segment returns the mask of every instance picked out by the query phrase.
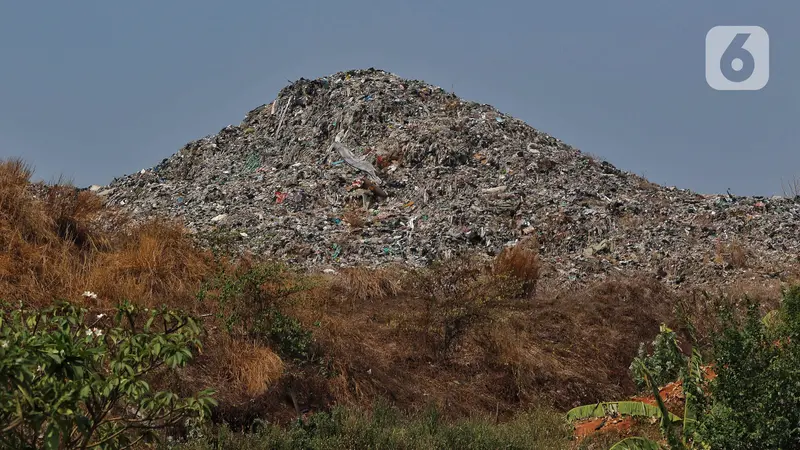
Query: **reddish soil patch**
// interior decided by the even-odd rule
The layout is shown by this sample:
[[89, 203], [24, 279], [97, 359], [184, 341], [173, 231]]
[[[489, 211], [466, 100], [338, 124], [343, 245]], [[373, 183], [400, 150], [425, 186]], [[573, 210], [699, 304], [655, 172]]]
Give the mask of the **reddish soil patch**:
[[[593, 434], [615, 431], [624, 434], [629, 433], [631, 428], [634, 423], [634, 419], [628, 416], [614, 418], [610, 417], [588, 419], [576, 422], [574, 431], [574, 435], [579, 441]], [[667, 384], [658, 391], [667, 408], [670, 412], [681, 417], [683, 416], [684, 403], [685, 399], [682, 387], [682, 381], [678, 381]], [[641, 402], [657, 406], [656, 398], [652, 396], [640, 396], [632, 398], [631, 401]], [[706, 380], [711, 381], [717, 376], [712, 367], [707, 366], [702, 368]]]
[[625, 416], [627, 417], [609, 418], [599, 418], [589, 419], [576, 423], [575, 427], [574, 436], [580, 440], [591, 435], [598, 433], [602, 433], [615, 431], [624, 434], [629, 433], [634, 423], [633, 417]]

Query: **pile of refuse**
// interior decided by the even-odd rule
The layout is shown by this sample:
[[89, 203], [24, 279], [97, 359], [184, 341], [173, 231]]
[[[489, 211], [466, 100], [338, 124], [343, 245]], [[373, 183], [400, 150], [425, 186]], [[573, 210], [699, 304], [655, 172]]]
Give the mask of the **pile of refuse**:
[[375, 69], [346, 71], [314, 80], [301, 79], [282, 89], [275, 100], [248, 113], [241, 125], [224, 127], [218, 134], [193, 141], [155, 167], [116, 179], [107, 187], [92, 186], [109, 203], [142, 218], [157, 216], [180, 218], [202, 243], [281, 259], [315, 269], [397, 262], [417, 266], [472, 250], [490, 256], [526, 237], [536, 237], [550, 277], [560, 280], [583, 280], [620, 271], [646, 272], [674, 284], [735, 276], [743, 271], [769, 278], [781, 278], [800, 258], [800, 198], [762, 198], [702, 194], [657, 185], [590, 156], [490, 106], [462, 100], [440, 88]]

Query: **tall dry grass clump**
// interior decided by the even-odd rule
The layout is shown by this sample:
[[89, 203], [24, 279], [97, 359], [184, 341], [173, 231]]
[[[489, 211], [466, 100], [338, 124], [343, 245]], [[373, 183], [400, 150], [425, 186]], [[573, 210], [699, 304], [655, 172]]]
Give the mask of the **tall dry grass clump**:
[[518, 244], [512, 247], [504, 248], [499, 255], [495, 258], [492, 268], [493, 274], [499, 277], [508, 277], [519, 283], [522, 291], [522, 295], [528, 296], [534, 293], [540, 275], [541, 265], [538, 255], [538, 242], [534, 239], [522, 241]]
[[102, 296], [109, 298], [134, 298], [149, 305], [167, 304], [186, 309], [192, 309], [194, 297], [203, 281], [214, 273], [214, 261], [210, 254], [198, 249], [187, 236], [183, 228], [178, 224], [160, 221], [151, 221], [131, 227], [130, 232], [116, 236], [112, 250], [96, 252], [93, 263], [86, 272], [85, 281], [89, 287]]
[[104, 209], [102, 200], [92, 192], [86, 191], [80, 191], [69, 185], [55, 185], [49, 187], [44, 194], [42, 201], [46, 213], [50, 219], [52, 230], [58, 238], [69, 243], [82, 250], [95, 250], [108, 248], [110, 235], [101, 230], [97, 220]]
[[5, 248], [11, 248], [13, 240], [29, 242], [33, 244], [50, 244], [53, 239], [51, 218], [46, 214], [45, 210], [31, 201], [29, 189], [29, 181], [33, 170], [21, 160], [13, 159], [0, 162], [0, 225], [1, 229], [0, 240]]
[[199, 365], [203, 374], [202, 378], [208, 384], [220, 387], [222, 395], [232, 399], [243, 400], [256, 397], [265, 393], [271, 385], [278, 381], [284, 372], [285, 364], [274, 351], [260, 343], [250, 340], [240, 340], [223, 333], [217, 333], [206, 345], [206, 350], [200, 361]]
[[402, 289], [403, 278], [407, 270], [398, 266], [390, 266], [379, 268], [372, 268], [358, 267], [341, 269], [331, 280], [330, 287], [332, 291], [327, 293], [339, 294], [343, 299], [362, 302], [367, 301], [382, 300], [398, 294]]
[[33, 306], [45, 305], [57, 299], [80, 300], [82, 292], [89, 290], [98, 293], [101, 302], [108, 306], [125, 299], [147, 305], [164, 304], [175, 307], [189, 307], [201, 282], [214, 271], [213, 261], [208, 253], [197, 248], [178, 224], [155, 221], [142, 224], [131, 224], [122, 216], [104, 208], [102, 200], [94, 193], [65, 184], [49, 185], [31, 183], [32, 169], [21, 160], [13, 159], [0, 162], [0, 292], [3, 300], [18, 302]]
[[715, 261], [733, 269], [743, 269], [748, 267], [748, 263], [750, 259], [751, 253], [740, 240], [736, 239], [727, 242], [717, 241], [715, 248]]
[[[79, 214], [72, 214], [58, 195], [48, 195], [44, 186], [30, 185], [31, 168], [19, 160], [7, 160], [0, 163], [0, 289], [5, 299], [37, 304], [57, 298], [64, 298], [68, 295], [74, 279], [83, 269], [85, 253], [75, 242], [79, 237], [89, 241], [86, 227], [76, 225], [70, 226], [69, 218], [89, 215], [88, 208], [82, 208]], [[63, 239], [61, 235], [68, 236], [74, 240]]]

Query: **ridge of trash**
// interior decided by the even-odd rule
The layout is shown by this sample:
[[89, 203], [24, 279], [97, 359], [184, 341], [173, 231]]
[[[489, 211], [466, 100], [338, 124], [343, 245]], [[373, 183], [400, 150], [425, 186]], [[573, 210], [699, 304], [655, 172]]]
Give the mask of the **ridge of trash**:
[[110, 203], [140, 218], [156, 216], [181, 219], [202, 243], [279, 258], [313, 269], [398, 263], [420, 266], [470, 250], [490, 256], [528, 236], [537, 238], [546, 276], [556, 281], [585, 280], [622, 272], [645, 272], [673, 285], [733, 279], [745, 272], [756, 278], [782, 279], [800, 259], [800, 198], [703, 195], [682, 189], [660, 186], [599, 160], [488, 105], [463, 100], [437, 87], [375, 69], [345, 71], [313, 80], [301, 79], [282, 89], [274, 101], [250, 111], [242, 122], [190, 143], [154, 167], [115, 179], [109, 186], [91, 186]]

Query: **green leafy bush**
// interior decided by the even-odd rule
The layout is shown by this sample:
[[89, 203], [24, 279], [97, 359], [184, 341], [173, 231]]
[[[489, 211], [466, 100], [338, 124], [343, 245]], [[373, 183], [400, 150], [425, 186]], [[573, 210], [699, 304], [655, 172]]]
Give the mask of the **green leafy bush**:
[[782, 303], [777, 315], [779, 321], [765, 324], [760, 315], [758, 304], [750, 302], [745, 318], [737, 318], [730, 308], [723, 311], [723, 331], [714, 344], [717, 377], [711, 384], [709, 407], [700, 421], [698, 429], [699, 438], [713, 448], [738, 449], [784, 449], [800, 447], [800, 340], [800, 286], [785, 290]]
[[218, 319], [225, 323], [227, 331], [232, 334], [246, 335], [257, 339], [270, 346], [283, 358], [303, 362], [316, 362], [317, 358], [312, 331], [304, 328], [298, 320], [282, 312], [280, 308], [282, 302], [292, 295], [310, 288], [311, 284], [309, 280], [290, 271], [282, 265], [269, 263], [261, 263], [237, 273], [220, 272], [202, 288], [197, 297], [199, 301], [217, 301]]
[[102, 314], [90, 317], [87, 311], [65, 303], [42, 310], [15, 310], [5, 305], [0, 314], [0, 447], [18, 449], [124, 448], [156, 437], [155, 431], [188, 420], [204, 420], [215, 403], [207, 389], [192, 397], [183, 398], [169, 391], [154, 391], [147, 381], [149, 375], [183, 366], [192, 358], [192, 350], [200, 347], [201, 327], [191, 318], [167, 309], [144, 311], [128, 303], [120, 305], [112, 318]]
[[[639, 348], [637, 358], [644, 366], [650, 374], [654, 383], [658, 386], [662, 386], [677, 379], [683, 369], [687, 367], [688, 359], [679, 348], [677, 336], [674, 331], [662, 324], [659, 333], [655, 338], [652, 344], [652, 354], [648, 355], [646, 346], [642, 343]], [[630, 367], [632, 379], [640, 390], [646, 390], [648, 386], [641, 370], [637, 369], [635, 360]]]
[[[800, 285], [784, 291], [782, 307], [764, 317], [760, 315], [759, 304], [748, 300], [745, 314], [738, 313], [732, 304], [724, 305], [721, 309], [719, 325], [722, 331], [715, 339], [712, 354], [716, 376], [709, 382], [704, 374], [702, 359], [697, 349], [677, 371], [680, 375], [685, 401], [684, 417], [679, 421], [682, 427], [682, 436], [678, 436], [671, 420], [663, 420], [668, 414], [657, 387], [669, 378], [657, 383], [651, 371], [653, 367], [666, 373], [671, 364], [664, 364], [676, 355], [677, 345], [674, 335], [662, 327], [661, 338], [654, 347], [654, 356], [662, 349], [659, 357], [637, 357], [632, 366], [636, 377], [644, 381], [655, 398], [661, 413], [649, 415], [660, 418], [662, 433], [670, 449], [700, 448], [741, 450], [750, 449], [779, 449], [800, 448]], [[620, 442], [616, 448], [646, 448], [641, 445], [657, 445], [654, 442], [639, 438]], [[583, 415], [594, 414], [593, 404], [574, 410], [586, 411]]]
[[282, 313], [276, 309], [272, 308], [260, 314], [251, 331], [254, 336], [274, 346], [282, 358], [288, 358], [304, 362], [310, 362], [315, 360], [314, 342], [312, 332], [305, 329], [299, 321]]

